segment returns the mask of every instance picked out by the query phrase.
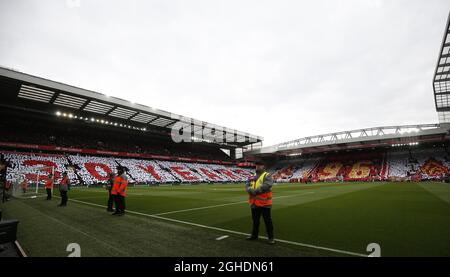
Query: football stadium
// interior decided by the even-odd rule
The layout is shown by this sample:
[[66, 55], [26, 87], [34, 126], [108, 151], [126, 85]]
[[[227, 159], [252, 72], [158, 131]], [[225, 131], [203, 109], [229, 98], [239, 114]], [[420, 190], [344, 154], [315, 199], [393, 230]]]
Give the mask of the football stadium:
[[[178, 114], [176, 110], [165, 111], [123, 99], [4, 67], [0, 67], [0, 130], [0, 151], [3, 175], [0, 232], [0, 256], [41, 257], [66, 257], [72, 255], [86, 257], [275, 257], [309, 257], [450, 256], [450, 18], [441, 24], [445, 31], [442, 43], [436, 41], [437, 63], [428, 96], [434, 98], [439, 123], [372, 127], [311, 136], [267, 146], [261, 136]], [[273, 181], [270, 197], [275, 236], [271, 244], [262, 221], [258, 241], [246, 240], [251, 234], [252, 225], [247, 184], [255, 181], [255, 167], [261, 163]], [[121, 202], [108, 203], [108, 185], [115, 185], [114, 173], [118, 173], [126, 183], [126, 211], [116, 217], [111, 215]], [[68, 204], [61, 203], [60, 187], [68, 183]]]

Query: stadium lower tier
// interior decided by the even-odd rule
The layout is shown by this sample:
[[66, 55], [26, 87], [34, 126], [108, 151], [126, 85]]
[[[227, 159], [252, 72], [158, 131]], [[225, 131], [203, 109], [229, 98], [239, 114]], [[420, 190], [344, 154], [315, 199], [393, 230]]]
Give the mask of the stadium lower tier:
[[105, 184], [108, 180], [110, 173], [115, 172], [118, 166], [125, 167], [129, 179], [129, 183], [149, 184], [168, 183], [225, 182], [241, 182], [245, 181], [253, 174], [252, 170], [227, 165], [207, 164], [151, 160], [128, 159], [107, 157], [70, 155], [46, 154], [37, 154], [17, 152], [2, 151], [3, 158], [10, 163], [7, 172], [7, 181], [16, 183], [18, 179], [27, 179], [29, 183], [37, 182], [42, 183], [48, 180], [48, 175], [53, 172], [55, 183], [59, 183], [62, 177], [62, 172], [67, 172], [72, 184], [77, 185], [84, 185]]
[[450, 157], [445, 148], [430, 148], [426, 149], [419, 149], [404, 151], [383, 151], [328, 155], [318, 158], [309, 158], [299, 159], [293, 162], [286, 162], [278, 165], [270, 170], [273, 174], [273, 179], [278, 182], [302, 182], [309, 181], [313, 182], [326, 181], [381, 181], [410, 180], [414, 181], [425, 180], [442, 180], [449, 177], [450, 171]]
[[[91, 156], [50, 154], [37, 154], [7, 151], [0, 151], [4, 159], [9, 162], [7, 174], [7, 180], [13, 182], [25, 178], [31, 183], [35, 182], [42, 183], [47, 180], [49, 173], [54, 172], [54, 181], [59, 184], [62, 172], [67, 172], [72, 184], [77, 185], [84, 185], [105, 184], [108, 179], [109, 173], [115, 172], [118, 166], [125, 167], [131, 184], [196, 183], [244, 182], [254, 174], [254, 170], [235, 166], [225, 165], [170, 161]], [[288, 162], [281, 162], [269, 170], [276, 182], [291, 182], [352, 181], [368, 181], [441, 180], [450, 178], [450, 157], [445, 148], [431, 148], [403, 151], [381, 151], [326, 155], [319, 157], [303, 158]]]

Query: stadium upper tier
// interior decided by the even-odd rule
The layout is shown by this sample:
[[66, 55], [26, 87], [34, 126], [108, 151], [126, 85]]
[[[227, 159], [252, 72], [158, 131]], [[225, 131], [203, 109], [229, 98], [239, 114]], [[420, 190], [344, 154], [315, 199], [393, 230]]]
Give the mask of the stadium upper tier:
[[195, 119], [168, 112], [114, 97], [49, 80], [0, 67], [0, 86], [2, 99], [0, 103], [1, 108], [13, 108], [23, 112], [45, 114], [49, 116], [64, 115], [69, 119], [73, 119], [99, 125], [106, 125], [113, 129], [118, 129], [122, 128], [136, 130], [143, 132], [163, 134], [170, 137], [172, 126], [190, 126], [193, 140], [235, 147], [242, 147], [254, 144], [261, 144], [263, 138], [255, 135]]
[[0, 140], [0, 147], [31, 149], [63, 152], [72, 153], [81, 153], [98, 154], [102, 151], [107, 155], [113, 155], [106, 152], [120, 152], [127, 157], [133, 154], [148, 155], [158, 155], [176, 158], [192, 158], [231, 162], [233, 159], [223, 152], [217, 145], [205, 143], [175, 143], [163, 137], [148, 136], [141, 134], [136, 130], [119, 131], [104, 127], [102, 128], [81, 124], [66, 124], [57, 119], [52, 121], [44, 120], [35, 117], [29, 118], [25, 116], [8, 114], [8, 120], [0, 121], [0, 129], [2, 130]]
[[245, 157], [262, 157], [274, 155], [285, 156], [294, 156], [309, 153], [323, 152], [347, 149], [358, 149], [380, 147], [394, 147], [404, 145], [412, 145], [429, 142], [442, 142], [450, 139], [450, 124], [423, 124], [417, 125], [393, 126], [370, 128], [339, 132], [301, 138], [272, 146], [256, 149], [245, 153]]

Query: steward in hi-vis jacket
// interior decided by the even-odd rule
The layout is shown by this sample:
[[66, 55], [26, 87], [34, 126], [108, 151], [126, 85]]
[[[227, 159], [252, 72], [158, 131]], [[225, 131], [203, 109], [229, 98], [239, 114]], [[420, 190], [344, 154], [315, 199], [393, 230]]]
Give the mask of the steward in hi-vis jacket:
[[273, 226], [271, 215], [272, 201], [272, 189], [273, 181], [270, 174], [266, 172], [264, 163], [260, 162], [256, 162], [256, 176], [255, 176], [247, 181], [246, 188], [249, 198], [248, 202], [251, 208], [253, 227], [251, 236], [246, 239], [249, 240], [258, 240], [260, 220], [262, 214], [265, 223], [269, 244], [273, 244], [275, 243], [274, 239]]
[[114, 177], [114, 180], [112, 188], [111, 193], [114, 197], [115, 202], [116, 206], [116, 209], [113, 215], [120, 215], [120, 216], [125, 214], [125, 202], [126, 192], [128, 185], [128, 181], [124, 168], [120, 167], [118, 169], [117, 175], [118, 176]]

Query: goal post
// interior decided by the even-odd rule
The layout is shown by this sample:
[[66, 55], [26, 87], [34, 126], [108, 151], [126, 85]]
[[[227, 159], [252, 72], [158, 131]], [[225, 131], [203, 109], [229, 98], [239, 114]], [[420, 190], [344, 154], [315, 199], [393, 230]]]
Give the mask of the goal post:
[[[53, 177], [52, 178], [53, 182], [55, 179], [55, 172], [54, 167], [50, 166], [43, 166], [37, 167], [28, 168], [25, 170], [20, 170], [16, 172], [13, 175], [11, 179], [12, 187], [12, 196], [16, 198], [35, 198], [39, 196], [43, 196], [45, 193], [43, 189], [45, 183], [49, 178], [50, 173]], [[53, 193], [53, 189], [54, 185], [52, 188], [52, 195]]]

